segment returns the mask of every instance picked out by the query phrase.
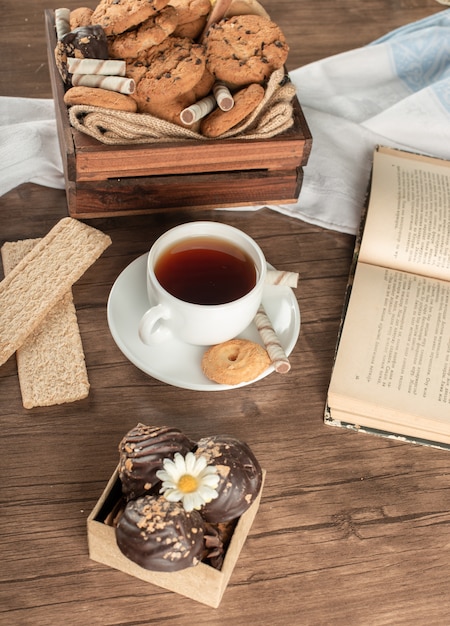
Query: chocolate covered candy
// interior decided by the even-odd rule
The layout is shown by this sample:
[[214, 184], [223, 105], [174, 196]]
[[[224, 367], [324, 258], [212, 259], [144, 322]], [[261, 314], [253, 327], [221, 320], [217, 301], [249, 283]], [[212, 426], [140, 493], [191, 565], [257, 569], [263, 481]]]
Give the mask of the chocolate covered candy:
[[205, 523], [198, 511], [187, 512], [179, 502], [170, 502], [163, 498], [147, 495], [128, 502], [116, 528], [116, 538], [118, 547], [125, 556], [145, 569], [164, 572], [173, 572], [194, 566], [201, 561], [204, 550]]
[[150, 491], [154, 486], [160, 482], [155, 473], [161, 469], [165, 458], [172, 459], [177, 451], [184, 456], [194, 447], [193, 442], [178, 429], [164, 426], [160, 427], [148, 426], [140, 424], [128, 432], [119, 444], [119, 475], [122, 485], [122, 490], [127, 499], [136, 498]]
[[201, 514], [206, 521], [212, 523], [226, 522], [242, 515], [252, 504], [259, 492], [262, 481], [262, 471], [258, 461], [247, 444], [233, 437], [225, 435], [219, 435], [202, 438], [197, 444], [195, 455], [204, 455], [207, 459], [208, 465], [216, 465], [220, 479], [217, 489], [219, 495], [201, 509]]
[[68, 57], [74, 57], [102, 59], [109, 59], [107, 38], [101, 26], [95, 25], [92, 26], [81, 26], [69, 32], [62, 37], [61, 41], [65, 47], [66, 53]]

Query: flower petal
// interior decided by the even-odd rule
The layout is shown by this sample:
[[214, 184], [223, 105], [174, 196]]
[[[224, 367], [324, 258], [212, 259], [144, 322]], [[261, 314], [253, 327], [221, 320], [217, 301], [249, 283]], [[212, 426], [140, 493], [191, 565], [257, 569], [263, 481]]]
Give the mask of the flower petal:
[[200, 509], [205, 503], [204, 499], [203, 499], [199, 493], [200, 492], [196, 492], [189, 495], [191, 495], [192, 496], [193, 506], [194, 509]]
[[202, 456], [195, 457], [195, 471], [197, 475], [204, 471], [207, 465], [207, 460], [205, 456], [201, 455]]
[[163, 481], [162, 486], [161, 484], [162, 489], [173, 489], [177, 488], [177, 483], [170, 479], [166, 481]]
[[196, 463], [196, 459], [195, 455], [191, 452], [188, 452], [185, 457], [185, 473], [193, 475], [196, 475], [197, 473], [195, 470]]
[[186, 473], [186, 466], [185, 461], [183, 457], [180, 453], [176, 452], [174, 456], [174, 464], [179, 475], [178, 477], [183, 474]]
[[163, 469], [164, 470], [158, 470], [156, 473], [157, 478], [161, 480], [162, 481], [169, 480], [170, 478], [170, 477], [167, 471]]
[[201, 471], [202, 475], [215, 474], [217, 474], [218, 473], [217, 468], [217, 466], [209, 465], [208, 465]]
[[216, 488], [218, 485], [220, 481], [220, 477], [216, 474], [210, 474], [199, 478], [200, 485], [205, 485], [212, 488]]
[[184, 496], [179, 490], [175, 489], [171, 489], [164, 492], [164, 496], [168, 501], [172, 502], [176, 502], [182, 500]]
[[200, 492], [196, 492], [204, 499], [205, 503], [210, 501], [218, 497], [218, 493], [216, 490], [206, 486], [203, 486]]
[[192, 511], [194, 508], [195, 503], [195, 499], [194, 497], [195, 493], [191, 493], [189, 494], [184, 494], [182, 501], [184, 509], [188, 512]]

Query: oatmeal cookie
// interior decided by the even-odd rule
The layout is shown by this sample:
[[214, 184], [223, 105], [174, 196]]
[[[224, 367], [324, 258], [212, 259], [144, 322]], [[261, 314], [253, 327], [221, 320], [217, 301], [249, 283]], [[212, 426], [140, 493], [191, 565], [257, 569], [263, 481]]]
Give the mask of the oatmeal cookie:
[[177, 13], [175, 8], [171, 6], [167, 6], [145, 21], [135, 29], [119, 35], [109, 38], [108, 47], [111, 58], [121, 59], [137, 57], [142, 52], [164, 41], [175, 29], [178, 23]]
[[249, 340], [239, 339], [233, 339], [226, 342], [210, 347], [204, 354], [202, 360], [202, 368], [205, 375], [210, 379], [220, 384], [233, 385], [251, 381], [255, 379], [260, 375], [269, 367], [271, 362], [268, 353], [261, 345]]
[[206, 50], [208, 67], [218, 80], [225, 82], [233, 86], [241, 86], [251, 83], [262, 83], [277, 69], [283, 66], [287, 58], [289, 49], [281, 29], [272, 20], [256, 15], [241, 15], [230, 18], [225, 18], [211, 26], [208, 30], [204, 39]]
[[159, 11], [167, 5], [169, 0], [100, 0], [92, 15], [91, 20], [92, 24], [98, 24], [103, 27], [105, 33], [109, 36], [120, 34], [140, 24]]
[[218, 137], [238, 124], [248, 116], [262, 100], [265, 92], [263, 87], [259, 84], [253, 84], [240, 90], [233, 95], [234, 101], [234, 105], [230, 110], [226, 111], [217, 108], [204, 119], [200, 127], [200, 131], [204, 136], [212, 138]]

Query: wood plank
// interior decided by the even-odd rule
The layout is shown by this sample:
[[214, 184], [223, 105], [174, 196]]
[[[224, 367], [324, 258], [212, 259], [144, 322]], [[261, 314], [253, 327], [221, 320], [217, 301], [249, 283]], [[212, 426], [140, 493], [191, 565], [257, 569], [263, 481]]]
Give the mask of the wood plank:
[[[26, 411], [22, 406], [14, 357], [0, 368], [1, 472], [2, 480], [0, 526], [0, 623], [16, 626], [110, 625], [233, 626], [441, 626], [448, 623], [450, 597], [446, 592], [449, 575], [447, 548], [450, 543], [450, 493], [448, 487], [449, 453], [325, 427], [322, 417], [354, 238], [267, 210], [253, 212], [194, 209], [89, 220], [112, 237], [113, 244], [73, 288], [91, 386], [90, 396], [83, 402]], [[242, 229], [259, 242], [269, 262], [278, 268], [300, 272], [297, 295], [302, 317], [300, 337], [291, 356], [292, 369], [288, 375], [272, 375], [256, 384], [226, 393], [195, 392], [168, 386], [142, 373], [125, 358], [112, 339], [106, 319], [106, 302], [115, 279], [128, 264], [145, 252], [159, 235], [176, 224], [197, 219], [222, 221]], [[218, 610], [210, 608], [89, 560], [85, 522], [118, 462], [117, 442], [137, 421], [179, 427], [195, 438], [215, 432], [227, 432], [248, 441], [267, 473], [261, 505]], [[264, 6], [285, 30], [291, 47], [290, 68], [364, 44], [394, 28], [444, 9], [434, 0], [346, 0], [303, 2], [296, 0], [264, 0]], [[49, 2], [5, 0], [0, 28], [0, 81], [3, 96], [51, 97], [43, 16]], [[0, 197], [0, 242], [43, 236], [68, 210], [64, 191], [26, 183]], [[67, 0], [69, 8], [81, 5], [75, 0]]]
[[[137, 178], [122, 178], [112, 181], [80, 182], [75, 186], [70, 182], [67, 191], [70, 216], [84, 218], [133, 214], [169, 212], [174, 210], [216, 208], [262, 204], [270, 197], [275, 204], [294, 203], [298, 195], [303, 177], [302, 168], [298, 170], [274, 171], [233, 172], [176, 176], [157, 176]], [[213, 188], [214, 194], [210, 195]]]

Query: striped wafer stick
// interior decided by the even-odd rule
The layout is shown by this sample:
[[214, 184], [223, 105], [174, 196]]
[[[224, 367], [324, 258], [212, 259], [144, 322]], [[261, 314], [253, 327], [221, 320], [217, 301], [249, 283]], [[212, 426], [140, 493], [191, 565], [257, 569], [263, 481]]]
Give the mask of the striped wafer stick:
[[70, 10], [66, 8], [55, 9], [55, 27], [58, 41], [60, 41], [66, 34], [70, 32]]
[[115, 76], [125, 76], [126, 68], [126, 64], [124, 60], [110, 59], [107, 60], [88, 58], [79, 59], [81, 58], [67, 57], [68, 70], [70, 74], [76, 74], [102, 75]]
[[180, 117], [183, 123], [190, 125], [201, 119], [213, 110], [216, 106], [216, 100], [214, 96], [210, 95], [200, 100], [194, 104], [186, 108], [180, 113]]
[[289, 372], [291, 368], [291, 365], [268, 316], [262, 304], [261, 304], [256, 314], [254, 321], [257, 329], [268, 353], [275, 370], [276, 371], [283, 374]]
[[265, 284], [276, 285], [282, 285], [294, 288], [298, 286], [299, 273], [287, 271], [280, 270], [267, 270]]
[[217, 82], [213, 87], [213, 92], [218, 105], [221, 110], [227, 111], [233, 108], [234, 104], [234, 100], [232, 95], [228, 88], [222, 83]]
[[127, 95], [134, 93], [135, 89], [135, 82], [133, 79], [124, 77], [116, 76], [90, 75], [89, 74], [74, 74], [72, 77], [72, 86], [80, 86], [105, 89], [111, 91], [113, 91]]

